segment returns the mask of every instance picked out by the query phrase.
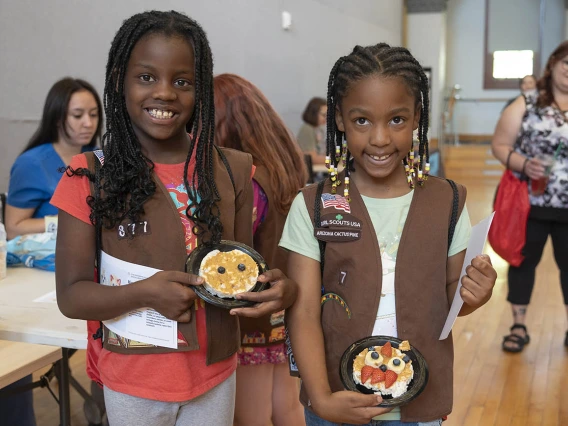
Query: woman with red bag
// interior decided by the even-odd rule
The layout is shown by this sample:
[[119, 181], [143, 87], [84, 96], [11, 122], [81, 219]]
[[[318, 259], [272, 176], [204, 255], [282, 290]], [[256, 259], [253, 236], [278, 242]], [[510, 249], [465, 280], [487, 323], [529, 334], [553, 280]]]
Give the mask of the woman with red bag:
[[[516, 99], [503, 113], [497, 125], [492, 143], [494, 156], [513, 171], [517, 178], [528, 177], [530, 181], [529, 190], [530, 211], [526, 225], [525, 243], [521, 253], [524, 258], [518, 266], [510, 265], [508, 273], [509, 290], [507, 299], [512, 305], [514, 322], [509, 335], [504, 337], [502, 349], [509, 352], [520, 352], [529, 341], [529, 336], [524, 322], [534, 284], [536, 267], [540, 261], [549, 234], [552, 238], [555, 259], [560, 271], [560, 278], [566, 309], [568, 314], [568, 126], [568, 40], [556, 48], [549, 58], [542, 77], [537, 83], [538, 95], [525, 94]], [[564, 343], [568, 347], [568, 332]]]

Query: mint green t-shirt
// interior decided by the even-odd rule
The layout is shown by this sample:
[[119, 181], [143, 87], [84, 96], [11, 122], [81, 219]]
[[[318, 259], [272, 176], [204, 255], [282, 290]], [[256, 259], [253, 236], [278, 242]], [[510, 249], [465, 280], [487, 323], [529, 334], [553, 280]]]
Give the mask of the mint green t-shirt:
[[[395, 291], [395, 266], [400, 239], [405, 223], [413, 195], [413, 190], [404, 196], [388, 199], [380, 199], [361, 196], [373, 224], [379, 243], [383, 273], [381, 298], [373, 331], [373, 335], [384, 335], [397, 337]], [[295, 198], [290, 210], [279, 245], [287, 250], [295, 252], [320, 262], [320, 253], [318, 241], [314, 236], [312, 223], [302, 193]], [[471, 226], [467, 206], [463, 210], [457, 223], [448, 254], [450, 257], [466, 249], [469, 241]], [[376, 420], [400, 420], [400, 411], [396, 409], [386, 415], [377, 417]]]

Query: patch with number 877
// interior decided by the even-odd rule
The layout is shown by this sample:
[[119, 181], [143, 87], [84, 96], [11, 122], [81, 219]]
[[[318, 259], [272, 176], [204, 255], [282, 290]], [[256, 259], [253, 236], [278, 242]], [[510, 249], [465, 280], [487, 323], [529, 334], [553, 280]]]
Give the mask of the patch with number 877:
[[121, 240], [127, 238], [131, 239], [137, 236], [147, 235], [151, 234], [151, 230], [150, 225], [147, 221], [143, 221], [139, 222], [126, 224], [122, 224], [118, 226], [117, 231], [118, 239]]

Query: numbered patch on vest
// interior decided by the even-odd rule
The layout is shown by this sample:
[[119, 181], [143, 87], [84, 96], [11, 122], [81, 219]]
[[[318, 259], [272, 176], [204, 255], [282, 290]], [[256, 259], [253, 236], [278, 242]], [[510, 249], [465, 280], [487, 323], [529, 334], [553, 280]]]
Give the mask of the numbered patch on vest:
[[361, 220], [350, 214], [344, 213], [332, 214], [334, 213], [322, 216], [321, 221], [321, 226], [314, 229], [314, 236], [319, 240], [331, 242], [346, 242], [358, 240], [361, 238], [361, 232], [362, 224]]
[[119, 240], [125, 239], [127, 238], [131, 239], [138, 236], [148, 235], [151, 234], [151, 229], [150, 224], [146, 221], [142, 221], [136, 223], [122, 224], [118, 226], [117, 231], [117, 235]]

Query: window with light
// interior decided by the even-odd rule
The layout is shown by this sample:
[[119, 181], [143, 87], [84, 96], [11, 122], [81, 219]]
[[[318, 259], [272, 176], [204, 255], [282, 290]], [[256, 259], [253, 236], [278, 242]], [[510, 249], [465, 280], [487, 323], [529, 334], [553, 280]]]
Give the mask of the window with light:
[[534, 52], [531, 50], [505, 50], [503, 51], [497, 51], [493, 52], [493, 65], [492, 76], [496, 79], [516, 79], [523, 78], [524, 76], [533, 74], [534, 58]]

